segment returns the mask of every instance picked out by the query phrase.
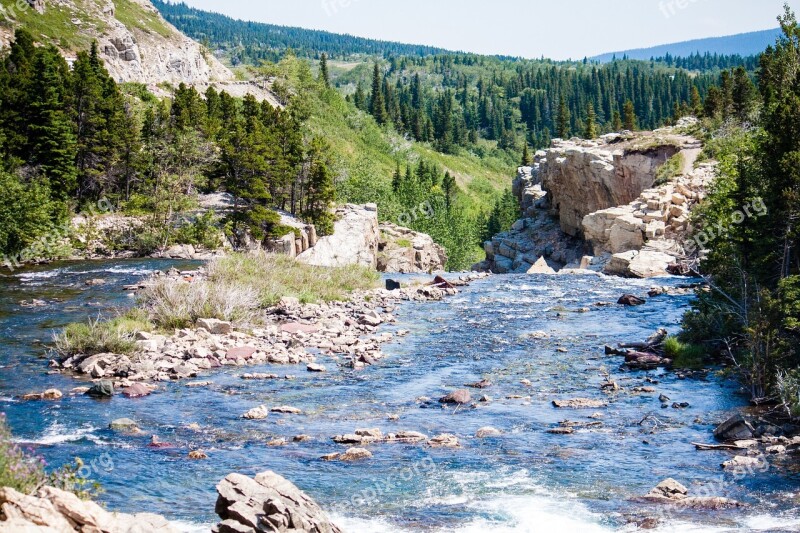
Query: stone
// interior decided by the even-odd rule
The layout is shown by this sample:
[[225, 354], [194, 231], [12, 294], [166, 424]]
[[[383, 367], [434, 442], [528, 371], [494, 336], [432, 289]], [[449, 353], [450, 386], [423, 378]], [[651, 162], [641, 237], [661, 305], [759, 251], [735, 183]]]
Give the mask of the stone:
[[428, 445], [432, 447], [454, 448], [461, 447], [458, 439], [455, 435], [449, 434], [442, 434], [432, 438], [428, 441]]
[[53, 401], [61, 399], [63, 397], [63, 393], [57, 389], [49, 389], [41, 393], [35, 393], [23, 395], [21, 398], [24, 401], [47, 400]]
[[391, 291], [397, 290], [401, 289], [401, 285], [400, 282], [390, 279], [386, 279], [385, 286], [386, 290]]
[[262, 420], [267, 418], [269, 414], [269, 410], [266, 406], [262, 405], [251, 409], [241, 416], [242, 418], [252, 420]]
[[216, 319], [197, 319], [197, 326], [206, 330], [211, 334], [220, 335], [225, 335], [230, 334], [233, 330], [232, 324], [229, 322]]
[[483, 427], [476, 431], [475, 437], [480, 439], [493, 437], [497, 437], [502, 435], [501, 431], [495, 428], [491, 427]]
[[241, 359], [246, 360], [250, 359], [257, 350], [257, 349], [251, 346], [244, 346], [242, 347], [236, 347], [228, 349], [226, 355], [226, 359], [230, 360], [234, 360]]
[[192, 460], [204, 460], [209, 458], [209, 457], [204, 451], [200, 450], [193, 450], [188, 454], [188, 458]]
[[650, 491], [650, 495], [661, 496], [670, 499], [682, 499], [688, 496], [688, 489], [683, 485], [671, 478], [668, 478], [660, 483], [653, 489]]
[[307, 366], [307, 371], [317, 373], [322, 373], [326, 372], [326, 367], [323, 365], [315, 363], [309, 363]]
[[714, 436], [718, 441], [727, 442], [741, 440], [747, 440], [753, 438], [755, 431], [752, 425], [740, 414], [735, 414], [717, 427], [714, 431]]
[[298, 261], [316, 266], [329, 267], [342, 267], [360, 265], [375, 269], [378, 265], [379, 228], [377, 210], [374, 205], [359, 206], [348, 204], [338, 208], [336, 212], [336, 220], [333, 234], [319, 239], [314, 247], [297, 256]]
[[238, 474], [230, 474], [217, 485], [218, 496], [216, 510], [222, 521], [217, 527], [217, 531], [248, 531], [252, 533], [260, 520], [259, 529], [265, 531], [305, 531], [317, 533], [341, 533], [340, 529], [332, 523], [324, 511], [312, 500], [294, 485], [274, 472], [268, 471], [256, 475], [254, 479]]
[[288, 414], [302, 414], [302, 410], [298, 408], [289, 406], [282, 406], [278, 407], [271, 408], [271, 412], [277, 413]]
[[724, 462], [720, 465], [725, 469], [729, 469], [748, 468], [757, 467], [761, 466], [761, 459], [757, 457], [743, 456], [737, 456], [732, 459]]
[[125, 388], [120, 392], [125, 396], [129, 398], [138, 398], [147, 396], [151, 394], [153, 390], [150, 386], [141, 383], [137, 383]]
[[301, 333], [310, 335], [316, 333], [320, 331], [319, 327], [314, 325], [297, 323], [298, 322], [292, 322], [280, 326], [280, 331], [291, 334]]
[[528, 269], [527, 274], [540, 274], [549, 275], [556, 274], [555, 270], [549, 266], [544, 257], [540, 257], [533, 266]]
[[647, 302], [645, 300], [633, 295], [624, 295], [616, 302], [620, 305], [631, 306], [638, 306], [643, 305]]
[[[445, 249], [434, 241], [430, 236], [399, 226], [389, 223], [381, 223], [379, 227], [380, 235], [377, 267], [380, 272], [395, 273], [428, 273], [444, 270], [448, 258]], [[387, 290], [395, 290], [400, 288], [394, 280], [387, 280]]]
[[439, 399], [440, 403], [451, 404], [455, 404], [462, 405], [469, 404], [472, 400], [470, 391], [461, 389], [448, 394]]
[[572, 409], [592, 409], [606, 407], [607, 403], [605, 401], [579, 398], [574, 399], [564, 400], [555, 400], [551, 403], [557, 408]]
[[85, 394], [92, 397], [99, 398], [111, 398], [114, 394], [114, 387], [112, 381], [105, 380], [94, 384]]
[[109, 428], [116, 431], [134, 432], [134, 433], [139, 431], [139, 427], [135, 421], [129, 418], [121, 418], [112, 421], [109, 425]]

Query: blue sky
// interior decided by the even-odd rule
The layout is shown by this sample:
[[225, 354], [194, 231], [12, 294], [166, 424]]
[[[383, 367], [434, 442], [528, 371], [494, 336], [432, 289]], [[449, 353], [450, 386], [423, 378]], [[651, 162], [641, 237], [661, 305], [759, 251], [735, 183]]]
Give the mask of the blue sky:
[[[501, 54], [534, 58], [542, 56], [555, 59], [580, 58], [618, 50], [646, 47], [704, 37], [719, 36], [777, 27], [776, 17], [781, 13], [784, 0], [512, 0], [184, 0], [190, 5], [243, 19], [324, 30], [395, 41], [424, 44], [488, 54]], [[789, 0], [790, 6], [800, 14], [800, 0]]]

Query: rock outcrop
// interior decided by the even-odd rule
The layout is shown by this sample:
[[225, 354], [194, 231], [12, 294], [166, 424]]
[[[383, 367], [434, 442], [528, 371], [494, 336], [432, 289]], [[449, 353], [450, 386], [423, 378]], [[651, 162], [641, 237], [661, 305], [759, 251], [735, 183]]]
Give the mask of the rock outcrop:
[[[197, 42], [185, 36], [165, 20], [149, 0], [127, 0], [122, 9], [110, 0], [92, 0], [79, 2], [75, 0], [34, 0], [31, 5], [46, 22], [49, 16], [55, 21], [52, 26], [45, 24], [34, 29], [34, 38], [43, 43], [58, 46], [68, 60], [94, 38], [98, 41], [100, 56], [112, 77], [119, 82], [136, 82], [154, 86], [159, 83], [186, 84], [235, 81], [233, 74]], [[0, 41], [7, 44], [12, 41], [14, 27], [12, 14], [12, 24], [0, 28]], [[57, 22], [66, 17], [68, 28], [60, 28], [60, 35], [56, 36]], [[48, 33], [51, 26], [54, 33]]]
[[[650, 132], [610, 134], [592, 142], [575, 139], [570, 141], [554, 140], [552, 149], [536, 153], [533, 166], [520, 168], [513, 184], [513, 192], [519, 200], [522, 218], [507, 232], [498, 235], [484, 245], [487, 260], [474, 268], [499, 273], [549, 273], [551, 268], [569, 271], [591, 269], [613, 275], [644, 278], [667, 275], [669, 267], [685, 257], [683, 242], [691, 230], [690, 212], [703, 200], [716, 172], [715, 163], [694, 164], [702, 148], [698, 140], [679, 133], [693, 119], [684, 119], [679, 126]], [[677, 154], [682, 154], [683, 168], [676, 169], [677, 177], [669, 177], [661, 184], [655, 184], [660, 166]]]
[[310, 498], [293, 484], [274, 472], [268, 471], [258, 474], [253, 478], [238, 474], [230, 474], [217, 486], [218, 496], [216, 511], [222, 520], [212, 531], [219, 533], [262, 532], [277, 532], [300, 531], [311, 533], [341, 533], [340, 529], [332, 523], [325, 512]]
[[318, 241], [315, 225], [306, 224], [286, 212], [278, 211], [281, 217], [281, 225], [291, 228], [293, 228], [293, 232], [286, 235], [280, 238], [270, 240], [265, 244], [264, 248], [269, 252], [285, 255], [295, 258], [316, 245]]
[[66, 533], [75, 532], [128, 533], [132, 531], [142, 531], [162, 533], [178, 533], [178, 529], [161, 516], [145, 513], [133, 515], [108, 512], [94, 502], [81, 500], [74, 494], [50, 487], [43, 487], [33, 496], [23, 494], [11, 488], [0, 488], [0, 532], [51, 532]]
[[319, 239], [314, 247], [307, 250], [297, 256], [298, 260], [310, 265], [328, 267], [340, 267], [356, 265], [377, 268], [378, 260], [379, 229], [377, 207], [374, 203], [361, 206], [347, 204], [337, 209], [336, 214], [338, 219], [335, 225], [333, 234]]
[[443, 247], [435, 243], [429, 235], [413, 231], [413, 230], [388, 223], [384, 223], [379, 226], [380, 238], [378, 249], [378, 261], [377, 266], [379, 271], [390, 273], [429, 273], [443, 270], [447, 262], [447, 254]]

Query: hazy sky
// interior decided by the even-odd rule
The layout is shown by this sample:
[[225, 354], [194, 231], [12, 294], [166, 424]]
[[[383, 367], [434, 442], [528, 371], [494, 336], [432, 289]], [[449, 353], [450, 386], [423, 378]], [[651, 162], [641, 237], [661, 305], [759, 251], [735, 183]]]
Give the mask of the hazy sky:
[[[776, 17], [782, 12], [783, 0], [491, 0], [185, 0], [189, 5], [226, 14], [241, 19], [318, 29], [401, 42], [433, 45], [449, 49], [535, 58], [543, 55], [554, 59], [581, 58], [606, 52], [664, 44], [697, 38], [727, 35], [777, 27]], [[795, 12], [800, 12], [800, 0], [788, 0]]]

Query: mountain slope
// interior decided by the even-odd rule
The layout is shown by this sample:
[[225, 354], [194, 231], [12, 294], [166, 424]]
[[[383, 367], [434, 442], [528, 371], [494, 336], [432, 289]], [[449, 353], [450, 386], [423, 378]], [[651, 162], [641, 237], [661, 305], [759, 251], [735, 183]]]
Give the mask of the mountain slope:
[[262, 59], [277, 60], [284, 51], [291, 48], [299, 56], [316, 57], [324, 51], [332, 58], [345, 58], [355, 55], [384, 56], [393, 55], [424, 56], [448, 52], [442, 49], [428, 46], [398, 43], [358, 37], [321, 31], [256, 22], [240, 21], [221, 14], [191, 8], [184, 3], [176, 3], [154, 0], [153, 3], [167, 20], [179, 27], [191, 37], [201, 42], [211, 42], [219, 46], [236, 61], [236, 50], [244, 46], [251, 48], [247, 55], [251, 57], [257, 54]]
[[19, 9], [17, 0], [0, 0], [7, 18], [0, 25], [0, 44], [7, 45], [12, 40], [15, 27], [24, 26], [41, 44], [53, 44], [68, 58], [73, 57], [77, 51], [87, 49], [93, 40], [97, 40], [100, 54], [109, 72], [116, 81], [155, 84], [166, 82], [170, 84], [233, 80], [233, 74], [200, 45], [184, 35], [163, 19], [157, 9], [147, 0], [34, 0], [27, 9]]
[[713, 54], [750, 56], [759, 54], [765, 50], [769, 45], [773, 44], [780, 33], [780, 29], [772, 29], [729, 36], [700, 39], [645, 48], [614, 52], [596, 56], [591, 59], [603, 62], [611, 61], [614, 57], [619, 58], [626, 56], [630, 59], [648, 60], [654, 57], [670, 56], [686, 57], [696, 53], [702, 54], [709, 53]]

